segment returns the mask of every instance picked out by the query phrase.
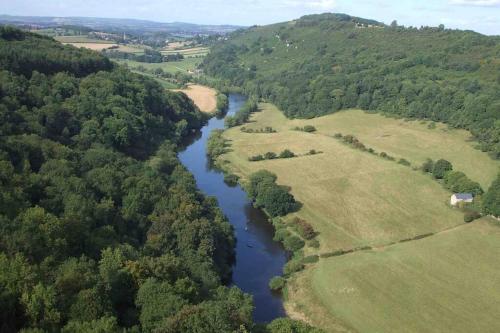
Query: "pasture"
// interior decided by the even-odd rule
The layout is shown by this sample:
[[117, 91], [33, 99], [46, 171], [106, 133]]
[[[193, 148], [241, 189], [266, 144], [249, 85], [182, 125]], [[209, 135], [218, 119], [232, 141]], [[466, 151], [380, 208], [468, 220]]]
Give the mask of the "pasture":
[[[277, 174], [279, 184], [290, 186], [291, 192], [303, 205], [299, 211], [284, 218], [286, 222], [296, 215], [308, 221], [319, 233], [320, 249], [306, 248], [305, 254], [319, 254], [368, 246], [374, 249], [328, 258], [321, 258], [319, 262], [292, 276], [287, 289], [286, 311], [293, 317], [306, 320], [330, 332], [415, 332], [438, 331], [470, 332], [474, 331], [493, 332], [500, 328], [494, 312], [500, 304], [499, 269], [496, 264], [500, 247], [500, 228], [497, 222], [484, 218], [471, 224], [464, 224], [462, 212], [448, 206], [450, 195], [436, 180], [411, 167], [420, 165], [427, 157], [448, 159], [460, 170], [487, 187], [498, 171], [498, 163], [476, 149], [465, 131], [451, 130], [440, 124], [433, 129], [420, 122], [410, 122], [352, 110], [308, 120], [289, 120], [272, 104], [260, 103], [261, 111], [253, 114], [246, 128], [256, 130], [271, 126], [277, 133], [245, 133], [237, 126], [223, 132], [230, 144], [229, 152], [219, 157], [218, 163], [244, 179], [257, 170], [266, 169]], [[351, 147], [332, 136], [338, 132], [355, 135], [368, 147], [411, 161], [412, 166], [406, 166]], [[278, 153], [288, 148], [300, 157], [250, 162], [249, 157], [270, 151]], [[312, 124], [318, 130], [312, 134], [293, 129]], [[428, 234], [434, 234], [421, 240], [400, 241]], [[314, 155], [305, 155], [312, 149], [322, 152]]]
[[[288, 120], [272, 104], [261, 104], [263, 110], [253, 115], [249, 124], [244, 127], [258, 129], [270, 125], [277, 133], [264, 134], [244, 133], [238, 127], [227, 130], [224, 136], [231, 141], [231, 151], [219, 158], [230, 162], [227, 166], [232, 172], [244, 177], [260, 169], [266, 169], [277, 174], [279, 183], [291, 187], [291, 192], [303, 205], [302, 209], [295, 214], [310, 222], [320, 234], [321, 252], [365, 246], [375, 246], [442, 230], [463, 223], [462, 214], [448, 207], [447, 203], [451, 194], [432, 178], [411, 168], [366, 152], [356, 150], [321, 132], [335, 133], [335, 130], [328, 130], [324, 127], [316, 133], [308, 133], [292, 130], [294, 126], [312, 123], [323, 124], [328, 116], [310, 120]], [[249, 162], [248, 157], [269, 152], [278, 152], [288, 148], [297, 154], [302, 155], [313, 149], [323, 153], [294, 158]], [[445, 137], [446, 133], [437, 132]]]
[[402, 243], [380, 249], [358, 252], [342, 256], [323, 259], [315, 266], [293, 277], [288, 288], [289, 301], [286, 308], [293, 311], [302, 312], [313, 322], [328, 331], [391, 332], [499, 332], [500, 328], [497, 312], [500, 305], [500, 297], [498, 255], [500, 251], [500, 222], [485, 218], [477, 221], [421, 240]]
[[195, 104], [201, 111], [207, 113], [211, 113], [216, 110], [217, 98], [217, 94], [216, 90], [209, 87], [194, 84], [190, 84], [187, 88], [174, 90], [175, 91], [179, 91], [185, 93]]
[[160, 52], [164, 55], [173, 54], [178, 54], [176, 53], [182, 54], [185, 58], [198, 57], [202, 57], [209, 53], [209, 48], [205, 47], [191, 47], [193, 48], [177, 49], [171, 49], [163, 50]]
[[159, 63], [146, 63], [129, 60], [113, 59], [115, 61], [121, 64], [126, 64], [131, 69], [136, 70], [141, 67], [147, 70], [152, 70], [160, 68], [165, 72], [171, 73], [173, 74], [177, 72], [187, 73], [194, 70], [198, 66], [202, 59], [198, 58], [187, 58], [180, 61], [176, 61]]

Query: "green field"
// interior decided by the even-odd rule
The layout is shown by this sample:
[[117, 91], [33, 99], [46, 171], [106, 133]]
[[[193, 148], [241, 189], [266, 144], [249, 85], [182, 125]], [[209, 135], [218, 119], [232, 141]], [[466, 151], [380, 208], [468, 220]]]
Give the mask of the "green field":
[[[345, 114], [336, 114], [309, 120], [287, 120], [272, 104], [261, 104], [264, 110], [253, 115], [252, 122], [244, 126], [256, 129], [271, 126], [279, 132], [271, 134], [252, 134], [241, 132], [239, 128], [233, 128], [225, 132], [225, 136], [231, 140], [232, 151], [220, 158], [229, 161], [228, 167], [235, 173], [244, 177], [260, 169], [267, 169], [278, 175], [278, 182], [291, 187], [293, 195], [304, 205], [297, 215], [311, 222], [320, 233], [321, 250], [325, 251], [369, 245], [374, 246], [441, 230], [463, 223], [462, 214], [448, 207], [450, 193], [429, 176], [413, 169], [365, 152], [353, 149], [327, 134], [332, 135], [340, 129], [334, 118]], [[395, 137], [407, 137], [408, 128], [415, 127], [421, 130], [411, 132], [421, 138], [399, 139], [400, 150], [409, 154], [393, 155], [413, 161], [417, 159], [409, 153], [419, 150], [415, 142], [425, 141], [426, 136], [434, 136], [434, 140], [453, 141], [462, 146], [461, 157], [470, 163], [490, 172], [484, 172], [483, 179], [486, 184], [494, 178], [498, 165], [485, 154], [473, 149], [472, 143], [466, 142], [462, 132], [444, 132], [436, 129], [432, 130], [419, 123], [404, 123], [400, 126], [401, 121], [355, 111], [352, 117], [358, 117], [358, 123], [366, 123], [380, 129], [380, 124], [372, 119], [377, 116], [380, 122], [393, 123], [391, 135]], [[288, 148], [298, 154], [304, 154], [313, 149], [324, 153], [290, 159], [281, 159], [258, 162], [249, 162], [248, 157], [269, 151], [278, 152]], [[319, 132], [312, 134], [292, 130], [293, 127], [316, 123]], [[425, 152], [431, 156], [444, 154], [445, 150], [436, 145]], [[345, 125], [340, 128], [345, 132], [363, 137], [354, 127], [350, 129]], [[458, 156], [449, 155], [450, 160], [458, 163]], [[472, 174], [473, 168], [462, 170]], [[371, 147], [372, 143], [367, 140], [366, 145]], [[476, 169], [472, 176], [480, 173]]]
[[457, 170], [464, 172], [472, 179], [479, 182], [486, 190], [499, 171], [500, 162], [492, 160], [489, 156], [474, 148], [476, 143], [471, 141], [470, 133], [464, 130], [449, 130], [446, 125], [435, 123], [436, 129], [428, 129], [430, 122], [408, 121], [384, 117], [379, 114], [367, 113], [360, 110], [350, 110], [340, 112], [327, 116], [306, 121], [295, 121], [291, 124], [300, 124], [305, 123], [314, 125], [318, 129], [318, 133], [329, 135], [339, 132], [345, 134], [353, 134], [366, 145], [378, 151], [384, 151], [396, 157], [403, 157], [416, 165], [421, 165], [428, 157], [436, 160], [442, 158], [449, 160]]
[[146, 63], [129, 60], [113, 59], [115, 61], [121, 64], [126, 64], [131, 69], [136, 69], [141, 66], [148, 70], [153, 70], [157, 68], [161, 68], [165, 72], [171, 73], [173, 74], [177, 72], [187, 73], [195, 69], [202, 60], [201, 58], [187, 58], [181, 61], [172, 62], [154, 63]]
[[[500, 328], [497, 312], [500, 305], [500, 297], [498, 255], [500, 251], [500, 224], [493, 220], [484, 219], [422, 240], [403, 243], [377, 250], [359, 252], [343, 256], [320, 260], [319, 264], [303, 273], [292, 282], [290, 299], [296, 299], [294, 282], [306, 279], [312, 283], [299, 285], [302, 298], [298, 299], [299, 306], [314, 320], [321, 323], [329, 331], [333, 331], [341, 322], [355, 331], [366, 332], [499, 332]], [[318, 300], [329, 317], [336, 318], [336, 323], [317, 316], [316, 310]]]
[[[459, 294], [465, 284], [481, 274], [480, 282], [498, 272], [498, 268], [487, 268], [497, 258], [500, 230], [482, 221], [465, 226], [462, 212], [448, 206], [450, 194], [440, 183], [413, 167], [418, 166], [428, 157], [449, 159], [456, 167], [484, 185], [491, 183], [500, 165], [486, 154], [475, 149], [466, 131], [447, 130], [441, 123], [431, 130], [424, 123], [399, 120], [352, 110], [308, 120], [288, 120], [274, 105], [262, 103], [260, 112], [253, 114], [249, 123], [243, 126], [256, 130], [270, 125], [277, 133], [244, 133], [238, 126], [225, 131], [224, 135], [230, 142], [230, 151], [218, 158], [221, 165], [243, 178], [258, 170], [266, 169], [278, 175], [278, 183], [291, 187], [291, 192], [303, 205], [299, 211], [286, 217], [286, 222], [295, 215], [308, 221], [319, 232], [320, 249], [305, 248], [306, 254], [325, 253], [337, 250], [369, 246], [377, 250], [320, 260], [314, 267], [294, 276], [288, 292], [287, 311], [293, 317], [306, 319], [328, 331], [391, 332], [405, 331], [424, 332], [440, 322], [440, 331], [447, 332], [464, 318], [467, 310], [475, 310], [498, 301], [499, 287], [495, 290], [491, 282], [484, 293], [490, 294], [489, 298], [477, 298], [475, 293], [480, 286], [479, 282], [472, 285], [470, 292]], [[355, 135], [368, 147], [411, 161], [413, 165], [409, 167], [351, 147], [332, 137], [337, 132]], [[300, 156], [295, 158], [249, 162], [248, 157], [272, 151], [277, 153], [287, 148]], [[306, 133], [292, 128], [312, 123], [318, 130], [314, 133]], [[398, 243], [403, 240], [426, 234], [436, 234], [423, 240]], [[482, 249], [480, 236], [484, 233], [492, 234]], [[385, 288], [394, 285], [394, 295], [384, 289], [377, 288], [378, 283]], [[314, 155], [303, 155], [312, 149], [322, 153]], [[486, 321], [477, 327], [483, 328], [492, 323]], [[459, 258], [470, 258], [466, 266]], [[472, 256], [482, 257], [479, 261], [472, 260]], [[457, 293], [457, 303], [450, 297]], [[421, 314], [425, 320], [415, 319]]]
[[179, 53], [183, 55], [187, 58], [194, 57], [201, 57], [206, 56], [209, 52], [209, 48], [205, 47], [195, 47], [191, 48], [175, 50], [164, 50], [160, 52], [165, 55], [171, 54], [175, 54]]
[[115, 43], [111, 41], [101, 40], [102, 39], [89, 38], [85, 35], [80, 35], [82, 36], [58, 36], [54, 37], [54, 39], [62, 43], [94, 43], [109, 44], [113, 44]]

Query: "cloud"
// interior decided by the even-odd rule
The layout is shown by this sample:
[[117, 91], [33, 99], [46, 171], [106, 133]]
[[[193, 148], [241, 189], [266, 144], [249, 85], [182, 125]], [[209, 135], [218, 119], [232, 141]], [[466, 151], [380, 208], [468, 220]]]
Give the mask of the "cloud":
[[500, 0], [449, 0], [450, 4], [454, 5], [471, 6], [493, 7], [500, 7]]
[[335, 8], [336, 6], [336, 0], [311, 0], [307, 1], [293, 0], [284, 0], [283, 3], [284, 5], [289, 6], [297, 7], [310, 8], [324, 10], [331, 10]]

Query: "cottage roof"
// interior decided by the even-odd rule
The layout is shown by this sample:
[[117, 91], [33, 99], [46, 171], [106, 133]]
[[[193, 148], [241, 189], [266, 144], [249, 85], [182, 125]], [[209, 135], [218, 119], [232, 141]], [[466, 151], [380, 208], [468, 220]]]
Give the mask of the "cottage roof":
[[455, 198], [461, 200], [468, 200], [473, 199], [473, 195], [470, 193], [458, 193], [454, 194]]

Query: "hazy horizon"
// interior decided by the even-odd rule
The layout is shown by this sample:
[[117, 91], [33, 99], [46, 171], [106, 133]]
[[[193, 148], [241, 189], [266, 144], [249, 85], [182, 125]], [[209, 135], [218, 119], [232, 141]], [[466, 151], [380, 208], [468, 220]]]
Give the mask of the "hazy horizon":
[[117, 0], [90, 0], [85, 3], [73, 0], [50, 0], [42, 2], [31, 0], [20, 0], [15, 2], [8, 0], [0, 0], [3, 15], [21, 16], [82, 17], [146, 20], [160, 22], [179, 22], [215, 25], [237, 25], [241, 26], [262, 25], [292, 20], [304, 15], [328, 12], [342, 13], [380, 21], [389, 24], [393, 19], [406, 26], [435, 26], [442, 24], [449, 28], [471, 30], [490, 35], [500, 35], [500, 0], [438, 0], [424, 4], [415, 0], [402, 0], [395, 3], [389, 0], [362, 0], [351, 3], [347, 0], [312, 0], [308, 1], [288, 0], [242, 0], [236, 3], [232, 3], [226, 0], [209, 0], [205, 1], [187, 0], [183, 2], [175, 2], [171, 0], [156, 0], [146, 1], [132, 0], [124, 4]]

